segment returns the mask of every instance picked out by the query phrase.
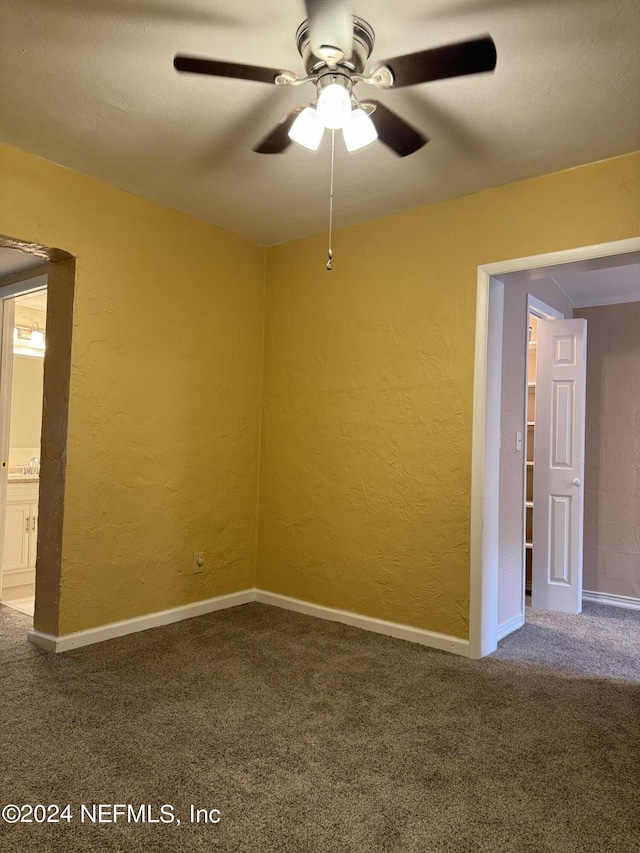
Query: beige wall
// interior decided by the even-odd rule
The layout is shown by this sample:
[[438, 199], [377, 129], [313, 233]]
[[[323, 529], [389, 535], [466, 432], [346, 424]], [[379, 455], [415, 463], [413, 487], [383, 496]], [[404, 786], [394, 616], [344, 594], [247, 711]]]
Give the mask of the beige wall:
[[640, 302], [576, 309], [575, 316], [587, 319], [587, 370], [584, 559], [583, 586], [585, 590], [640, 598]]
[[[44, 359], [37, 356], [27, 356], [14, 353], [11, 389], [11, 409], [9, 463], [10, 468], [28, 463], [31, 458], [40, 456], [43, 396]], [[31, 307], [30, 300], [18, 299], [13, 301], [15, 306], [15, 325], [46, 330], [46, 311]]]
[[[500, 457], [499, 560], [498, 625], [522, 613], [523, 542], [524, 456], [526, 433], [525, 416], [525, 351], [528, 327], [527, 294], [532, 295], [569, 318], [573, 316], [571, 304], [559, 287], [550, 278], [529, 281], [505, 283], [504, 298], [504, 323], [502, 357], [501, 428], [502, 439]], [[523, 437], [523, 451], [516, 451], [516, 434], [519, 430]]]
[[[61, 248], [76, 258], [68, 442], [61, 564], [59, 633], [63, 634], [253, 586], [256, 579], [257, 485], [261, 459], [258, 586], [299, 598], [466, 638], [469, 612], [469, 520], [476, 279], [478, 264], [637, 236], [640, 231], [640, 155], [630, 155], [341, 230], [334, 235], [334, 272], [325, 272], [326, 237], [322, 235], [267, 250], [267, 307], [264, 303], [265, 251], [232, 235], [18, 151], [0, 145], [0, 234]], [[192, 575], [192, 550], [207, 552], [206, 573]], [[265, 359], [261, 458], [258, 446], [263, 350]], [[201, 324], [190, 322], [196, 305]]]
[[258, 565], [258, 585], [275, 592], [463, 638], [468, 637], [471, 447], [477, 265], [636, 236], [640, 233], [640, 156], [634, 154], [339, 230], [333, 238], [334, 272], [325, 272], [326, 238], [325, 234], [267, 250], [267, 294]]
[[[17, 448], [39, 447], [42, 416], [43, 382], [43, 372], [44, 362], [43, 358], [15, 354], [13, 358], [13, 367], [11, 393], [10, 448]], [[10, 449], [10, 463], [13, 464], [11, 454]], [[30, 461], [26, 458], [24, 462]]]
[[[60, 593], [59, 622], [36, 615], [36, 629], [64, 634], [254, 586], [255, 576], [259, 426], [262, 361], [264, 250], [228, 233], [17, 150], [0, 145], [0, 234], [65, 250], [76, 258], [76, 271], [67, 455], [65, 460], [66, 484], [59, 591], [47, 589], [47, 597]], [[192, 551], [206, 552], [206, 568], [201, 576], [192, 573]]]

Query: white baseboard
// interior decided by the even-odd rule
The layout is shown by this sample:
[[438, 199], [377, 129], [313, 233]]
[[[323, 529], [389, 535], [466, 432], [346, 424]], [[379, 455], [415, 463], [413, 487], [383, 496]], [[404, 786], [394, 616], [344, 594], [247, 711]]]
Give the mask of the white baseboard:
[[28, 632], [28, 640], [33, 644], [48, 651], [62, 652], [157, 627], [192, 618], [219, 610], [249, 603], [255, 600], [255, 591], [250, 589], [235, 593], [216, 597], [163, 611], [104, 625], [91, 629], [57, 637], [45, 634], [33, 629]]
[[362, 629], [434, 648], [467, 657], [469, 656], [469, 641], [451, 636], [421, 629], [407, 625], [385, 621], [351, 612], [335, 609], [262, 590], [255, 589], [255, 601], [331, 621], [338, 622]]
[[328, 620], [333, 621], [467, 657], [469, 656], [469, 641], [451, 636], [402, 624], [390, 622], [346, 611], [331, 608], [257, 589], [248, 589], [243, 591], [192, 603], [184, 606], [104, 625], [67, 635], [57, 636], [48, 635], [33, 629], [28, 632], [28, 642], [48, 651], [62, 652], [199, 616], [219, 610], [250, 603], [254, 601]]
[[589, 591], [583, 591], [583, 600], [590, 602], [620, 607], [630, 609], [640, 610], [640, 598]]
[[497, 640], [499, 641], [525, 624], [524, 614], [519, 614], [504, 622], [498, 626], [497, 635]]
[[5, 589], [32, 584], [35, 585], [35, 568], [12, 568], [2, 570], [2, 587]]
[[[469, 641], [459, 638], [410, 626], [369, 617], [353, 612], [331, 608], [259, 589], [247, 589], [240, 592], [224, 595], [155, 613], [104, 625], [71, 634], [59, 636], [47, 635], [32, 628], [28, 633], [29, 642], [47, 651], [62, 652], [195, 617], [220, 610], [250, 603], [254, 601], [366, 630], [464, 656], [469, 657]], [[587, 591], [583, 591], [583, 600], [631, 609], [640, 610], [640, 598]], [[524, 625], [524, 615], [520, 614], [498, 626], [497, 639], [500, 640]]]

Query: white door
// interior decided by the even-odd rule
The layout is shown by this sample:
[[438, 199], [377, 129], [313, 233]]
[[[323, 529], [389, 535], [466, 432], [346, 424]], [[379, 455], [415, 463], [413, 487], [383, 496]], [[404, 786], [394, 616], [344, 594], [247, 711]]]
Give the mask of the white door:
[[532, 608], [577, 613], [582, 610], [582, 568], [583, 546], [585, 387], [586, 377], [586, 319], [544, 321], [538, 324], [534, 461], [533, 516]]

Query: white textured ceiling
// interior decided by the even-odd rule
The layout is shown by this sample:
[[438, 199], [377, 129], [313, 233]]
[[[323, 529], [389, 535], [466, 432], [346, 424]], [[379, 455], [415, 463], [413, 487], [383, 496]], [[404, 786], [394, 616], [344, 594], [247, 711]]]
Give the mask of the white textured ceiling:
[[0, 247], [0, 278], [46, 264], [46, 262], [40, 257], [25, 253], [19, 250], [2, 247]]
[[[0, 140], [268, 245], [327, 229], [330, 148], [327, 138], [316, 155], [292, 145], [284, 155], [259, 155], [250, 150], [293, 106], [310, 101], [314, 91], [311, 85], [289, 90], [247, 81], [178, 74], [171, 65], [177, 52], [303, 71], [295, 45], [295, 30], [305, 16], [302, 2], [271, 0], [238, 3], [225, 0], [0, 0]], [[498, 49], [497, 72], [449, 80], [379, 94], [379, 98], [430, 137], [430, 144], [408, 158], [399, 159], [380, 143], [351, 156], [336, 139], [335, 223], [338, 227], [640, 149], [640, 3], [636, 0], [406, 0], [401, 4], [378, 0], [357, 0], [350, 11], [371, 23], [377, 36], [372, 61], [490, 33]], [[360, 85], [357, 93], [377, 97], [376, 90]]]
[[605, 269], [599, 269], [576, 272], [569, 270], [560, 274], [555, 274], [551, 277], [565, 293], [574, 307], [587, 307], [593, 305], [612, 304], [636, 301], [640, 301], [640, 263], [627, 265]]

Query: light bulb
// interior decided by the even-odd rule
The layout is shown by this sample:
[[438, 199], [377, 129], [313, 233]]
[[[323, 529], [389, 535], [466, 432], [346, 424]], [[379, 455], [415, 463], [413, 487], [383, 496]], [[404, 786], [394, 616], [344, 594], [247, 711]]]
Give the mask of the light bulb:
[[35, 348], [42, 349], [44, 350], [45, 346], [45, 341], [44, 332], [37, 330], [31, 331], [30, 341], [30, 345]]
[[343, 127], [343, 136], [347, 148], [350, 152], [358, 150], [375, 141], [379, 137], [372, 120], [362, 108], [357, 108], [352, 111], [350, 119]]
[[350, 118], [351, 110], [351, 100], [349, 91], [343, 85], [336, 83], [331, 83], [321, 90], [319, 97], [317, 108], [318, 116], [325, 128], [332, 129], [339, 129], [343, 127]]
[[315, 151], [319, 147], [324, 131], [324, 127], [319, 118], [316, 109], [307, 106], [297, 117], [288, 133], [288, 135], [291, 139], [307, 149]]

